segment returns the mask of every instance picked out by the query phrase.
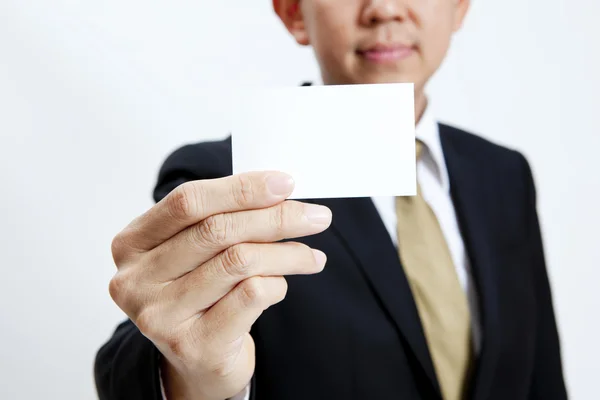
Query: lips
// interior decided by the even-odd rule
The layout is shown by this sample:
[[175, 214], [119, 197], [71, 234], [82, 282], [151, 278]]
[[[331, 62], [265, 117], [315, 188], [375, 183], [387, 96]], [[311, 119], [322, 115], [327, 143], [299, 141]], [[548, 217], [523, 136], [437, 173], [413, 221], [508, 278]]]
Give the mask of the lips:
[[413, 46], [409, 46], [401, 44], [392, 44], [390, 45], [379, 44], [366, 48], [363, 50], [358, 50], [357, 53], [369, 61], [379, 63], [397, 62], [406, 58], [413, 54], [415, 50]]

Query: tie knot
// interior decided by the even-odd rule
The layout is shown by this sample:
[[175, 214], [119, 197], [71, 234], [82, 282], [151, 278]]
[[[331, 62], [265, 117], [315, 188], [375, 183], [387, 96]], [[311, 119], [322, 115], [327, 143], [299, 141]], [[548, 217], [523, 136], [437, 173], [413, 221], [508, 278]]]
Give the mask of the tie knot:
[[419, 141], [421, 140], [416, 140], [416, 159], [419, 160], [422, 154], [423, 148], [423, 142]]

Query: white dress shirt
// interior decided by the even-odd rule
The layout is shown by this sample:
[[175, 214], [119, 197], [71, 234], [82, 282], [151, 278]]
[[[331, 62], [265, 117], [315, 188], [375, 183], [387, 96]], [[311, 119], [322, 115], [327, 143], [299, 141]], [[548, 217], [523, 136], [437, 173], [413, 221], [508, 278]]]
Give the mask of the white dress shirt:
[[[438, 219], [445, 238], [449, 247], [460, 283], [468, 298], [471, 315], [473, 342], [475, 354], [479, 353], [481, 345], [481, 330], [478, 300], [468, 258], [459, 228], [455, 210], [450, 193], [450, 182], [440, 138], [439, 127], [434, 118], [431, 104], [429, 104], [416, 127], [416, 136], [424, 145], [423, 153], [417, 163], [417, 177], [423, 197], [432, 209]], [[397, 239], [395, 201], [395, 197], [373, 197], [373, 202], [393, 242], [397, 245]], [[250, 384], [243, 391], [230, 400], [249, 400], [250, 394]], [[166, 399], [163, 389], [163, 398]]]

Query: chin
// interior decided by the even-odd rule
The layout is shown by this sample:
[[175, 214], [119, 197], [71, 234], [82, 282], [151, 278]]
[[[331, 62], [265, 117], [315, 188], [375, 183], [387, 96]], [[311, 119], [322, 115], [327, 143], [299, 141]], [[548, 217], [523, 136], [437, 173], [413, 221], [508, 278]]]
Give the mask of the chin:
[[416, 84], [418, 80], [413, 76], [403, 74], [375, 73], [368, 74], [363, 74], [355, 78], [356, 83], [371, 84], [399, 83], [414, 83]]
[[371, 70], [368, 71], [360, 70], [340, 74], [325, 81], [326, 84], [335, 85], [368, 84], [404, 83], [414, 83], [417, 88], [422, 80], [418, 75], [404, 72], [393, 71]]

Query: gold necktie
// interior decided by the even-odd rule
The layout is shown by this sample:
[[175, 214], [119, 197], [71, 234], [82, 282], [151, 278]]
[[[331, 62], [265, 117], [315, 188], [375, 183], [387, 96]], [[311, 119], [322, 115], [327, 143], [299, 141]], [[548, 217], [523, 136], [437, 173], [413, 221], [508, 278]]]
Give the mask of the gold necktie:
[[[452, 259], [451, 254], [437, 219], [434, 213], [422, 196], [419, 184], [416, 197], [396, 197], [397, 226], [399, 255], [412, 290], [442, 393], [444, 400], [457, 400], [463, 398], [465, 383], [471, 355], [471, 341], [470, 318], [467, 297], [460, 284]], [[422, 150], [422, 143], [417, 140], [416, 147], [418, 160]]]

